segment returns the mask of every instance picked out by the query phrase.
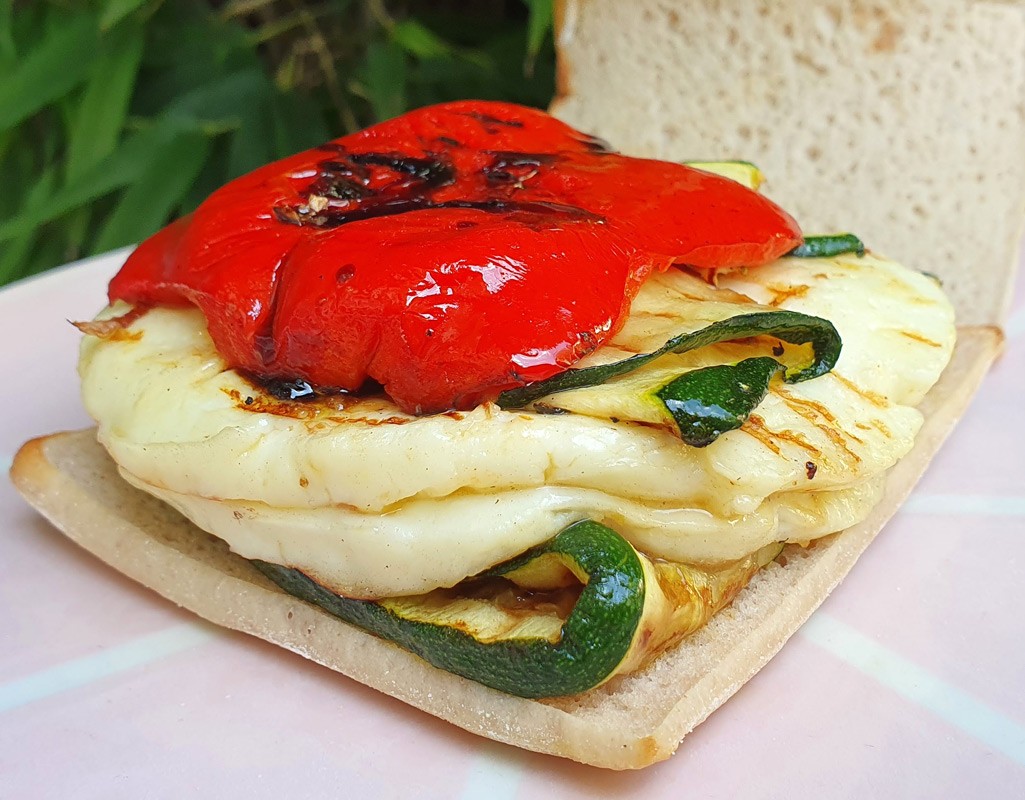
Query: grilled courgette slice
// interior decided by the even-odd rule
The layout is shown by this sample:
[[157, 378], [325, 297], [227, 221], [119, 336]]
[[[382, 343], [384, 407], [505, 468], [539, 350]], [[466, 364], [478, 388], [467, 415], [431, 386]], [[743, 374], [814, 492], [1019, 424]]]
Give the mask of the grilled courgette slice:
[[[370, 601], [340, 597], [294, 569], [258, 561], [252, 563], [288, 593], [317, 605], [341, 619], [391, 641], [440, 668], [513, 695], [536, 698], [575, 694], [596, 687], [618, 672], [636, 668], [648, 654], [697, 629], [736, 595], [756, 571], [779, 552], [775, 545], [741, 561], [711, 569], [653, 561], [640, 554], [611, 528], [587, 519], [570, 526], [549, 541], [450, 590], [440, 590], [421, 596]], [[522, 602], [517, 608], [501, 600], [509, 588]], [[566, 614], [558, 608], [565, 597], [575, 598]]]

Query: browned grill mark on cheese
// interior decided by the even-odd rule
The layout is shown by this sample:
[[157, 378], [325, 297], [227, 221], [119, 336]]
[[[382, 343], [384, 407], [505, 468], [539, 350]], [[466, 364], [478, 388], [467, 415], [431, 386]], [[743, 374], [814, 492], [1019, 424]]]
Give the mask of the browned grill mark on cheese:
[[417, 418], [392, 415], [388, 417], [346, 416], [330, 416], [326, 418], [328, 421], [340, 424], [365, 424], [370, 426], [391, 425], [399, 425], [406, 424], [415, 420]]
[[[848, 438], [860, 444], [864, 443], [862, 439], [842, 428], [834, 415], [819, 403], [793, 395], [781, 387], [775, 387], [770, 389], [785, 405], [822, 432], [836, 448], [845, 454], [851, 463], [857, 464], [862, 461], [861, 457], [851, 449], [847, 442]], [[790, 441], [811, 451], [817, 456], [823, 455], [821, 451], [805, 439], [801, 434], [791, 431], [784, 431], [774, 434], [780, 438]]]
[[882, 433], [889, 438], [893, 438], [893, 434], [883, 421], [878, 419], [872, 419], [870, 424]]
[[912, 331], [900, 330], [899, 332], [902, 336], [934, 348], [942, 348], [942, 344]]
[[775, 454], [779, 455], [781, 450], [774, 440], [770, 431], [765, 428], [764, 420], [759, 416], [755, 414], [751, 414], [741, 427], [742, 430], [755, 438]]
[[291, 403], [274, 399], [255, 393], [244, 394], [237, 389], [222, 388], [221, 391], [228, 395], [239, 409], [257, 413], [265, 413], [300, 420], [311, 420], [317, 416], [319, 410], [314, 406], [309, 404]]
[[824, 405], [811, 400], [795, 396], [780, 386], [770, 390], [779, 397], [789, 407], [797, 413], [814, 424], [816, 424], [819, 417], [832, 424], [837, 424], [837, 419]]
[[[712, 279], [708, 279], [701, 273], [705, 272], [696, 268], [677, 265], [678, 269], [683, 272], [692, 274], [714, 288], [701, 293], [689, 291], [678, 283], [664, 279], [661, 284], [666, 290], [671, 292], [675, 297], [694, 302], [703, 303], [711, 301], [719, 303], [749, 305], [758, 303], [747, 295], [732, 289], [718, 287]], [[713, 278], [720, 271], [716, 270], [709, 270]], [[658, 275], [651, 280], [659, 280]]]
[[889, 404], [886, 398], [876, 393], [863, 389], [848, 379], [847, 379], [834, 369], [831, 374], [846, 387], [879, 408], [888, 408]]
[[822, 451], [809, 441], [799, 432], [789, 430], [773, 431], [767, 427], [763, 418], [755, 414], [751, 414], [740, 429], [751, 435], [777, 455], [781, 454], [781, 449], [777, 441], [783, 441], [791, 443], [807, 451], [817, 457], [822, 455]]
[[[828, 426], [817, 425], [816, 427], [824, 433], [835, 446], [846, 454], [853, 463], [860, 463], [862, 460], [858, 454], [851, 450], [846, 441], [843, 434], [847, 432]], [[852, 436], [851, 438], [857, 438]]]
[[[862, 439], [842, 427], [836, 417], [823, 405], [805, 398], [798, 397], [780, 387], [773, 391], [787, 406], [812, 424], [857, 461], [861, 461], [859, 457], [848, 449], [842, 438], [843, 435], [859, 444], [865, 444]], [[826, 424], [822, 424], [821, 420], [825, 420]]]
[[767, 304], [771, 306], [776, 307], [789, 300], [804, 297], [811, 287], [803, 284], [782, 287], [768, 284], [765, 288], [774, 295], [773, 299]]
[[[255, 391], [245, 394], [236, 389], [221, 388], [223, 392], [228, 395], [239, 409], [256, 413], [264, 413], [302, 421], [311, 432], [323, 429], [327, 422], [337, 425], [360, 424], [371, 426], [407, 424], [415, 418], [392, 414], [385, 416], [374, 416], [359, 412], [361, 406], [379, 405], [380, 398], [343, 395], [318, 398], [311, 401], [294, 401], [280, 400]], [[446, 415], [458, 420], [461, 416], [455, 413]]]
[[[383, 393], [379, 385], [358, 394], [337, 390], [310, 391], [291, 399], [271, 382], [255, 379], [243, 372], [236, 373], [251, 386], [250, 391], [222, 388], [240, 410], [269, 414], [301, 421], [311, 434], [329, 429], [329, 425], [362, 424], [373, 426], [406, 424], [416, 418], [399, 414], [391, 401]], [[464, 416], [459, 412], [449, 412], [443, 415], [460, 421]], [[279, 382], [287, 389], [293, 382]]]

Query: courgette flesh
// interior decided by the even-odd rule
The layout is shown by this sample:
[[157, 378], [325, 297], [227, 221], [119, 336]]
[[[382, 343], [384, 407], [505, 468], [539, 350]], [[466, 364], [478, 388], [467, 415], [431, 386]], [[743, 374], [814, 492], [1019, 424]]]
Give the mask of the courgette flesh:
[[746, 161], [684, 161], [684, 165], [720, 176], [734, 181], [754, 191], [758, 191], [764, 182], [764, 175], [756, 165]]
[[716, 568], [703, 568], [650, 559], [640, 554], [615, 531], [589, 519], [570, 526], [545, 543], [470, 580], [504, 579], [524, 588], [563, 588], [574, 581], [580, 582], [579, 598], [553, 634], [552, 613], [543, 610], [512, 630], [487, 632], [489, 615], [476, 612], [463, 596], [440, 602], [436, 594], [376, 601], [342, 598], [295, 569], [258, 561], [252, 563], [286, 592], [314, 604], [345, 621], [391, 641], [438, 667], [515, 696], [538, 698], [575, 694], [598, 686], [613, 675], [637, 668], [650, 656], [697, 629], [732, 600], [756, 572], [778, 554], [779, 546], [768, 547], [742, 560]]

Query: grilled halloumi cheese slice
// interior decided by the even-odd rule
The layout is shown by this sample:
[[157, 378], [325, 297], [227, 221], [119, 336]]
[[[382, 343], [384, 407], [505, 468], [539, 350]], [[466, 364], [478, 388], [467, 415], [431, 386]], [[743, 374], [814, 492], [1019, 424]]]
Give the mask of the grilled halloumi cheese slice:
[[[935, 382], [950, 356], [954, 340], [953, 311], [934, 280], [877, 257], [841, 256], [833, 259], [789, 260], [721, 277], [716, 288], [679, 269], [649, 278], [634, 301], [624, 328], [581, 367], [655, 349], [675, 334], [701, 327], [713, 318], [772, 308], [796, 310], [831, 320], [843, 338], [843, 354], [832, 373], [797, 385], [775, 384], [742, 428], [724, 434], [705, 449], [685, 445], [668, 425], [648, 418], [618, 382], [653, 385], [696, 367], [764, 354], [779, 344], [759, 341], [710, 346], [684, 355], [668, 356], [609, 385], [551, 395], [543, 403], [570, 413], [548, 414], [485, 405], [470, 411], [415, 418], [402, 413], [385, 398], [336, 397], [309, 403], [278, 401], [224, 365], [207, 335], [202, 315], [196, 310], [152, 309], [116, 336], [86, 336], [80, 366], [86, 406], [99, 425], [99, 436], [130, 482], [165, 500], [246, 557], [296, 567], [341, 595], [379, 597], [421, 593], [456, 583], [549, 538], [574, 521], [587, 518], [605, 522], [650, 556], [688, 563], [717, 563], [741, 558], [779, 540], [802, 542], [845, 528], [866, 516], [878, 498], [884, 471], [909, 450], [922, 418], [913, 407]], [[128, 310], [121, 304], [100, 315], [107, 319]]]

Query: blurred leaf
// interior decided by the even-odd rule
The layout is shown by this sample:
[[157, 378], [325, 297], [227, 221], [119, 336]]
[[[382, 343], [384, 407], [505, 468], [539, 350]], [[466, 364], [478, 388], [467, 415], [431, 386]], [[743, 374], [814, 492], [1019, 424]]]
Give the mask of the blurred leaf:
[[323, 113], [314, 101], [297, 93], [289, 93], [277, 92], [272, 101], [271, 108], [273, 120], [274, 146], [274, 157], [283, 157], [322, 143], [336, 137], [339, 133], [332, 133], [326, 126]]
[[105, 31], [111, 29], [127, 16], [147, 2], [147, 0], [107, 0], [106, 4], [100, 18], [100, 28]]
[[[461, 58], [418, 62], [410, 71], [407, 87], [407, 100], [410, 107], [467, 97], [504, 100], [542, 108], [549, 103], [554, 92], [554, 59], [539, 58], [533, 75], [525, 79], [522, 72], [523, 56], [526, 44], [525, 29], [509, 30], [486, 41], [475, 49], [476, 60], [472, 63]], [[550, 45], [546, 44], [542, 51], [549, 52]]]
[[[4, 283], [20, 278], [23, 271], [20, 267], [28, 260], [32, 248], [37, 238], [37, 230], [31, 229], [23, 232], [4, 247], [0, 259], [0, 283]], [[41, 176], [26, 197], [25, 204], [26, 209], [38, 209], [48, 198], [53, 190], [55, 182], [55, 170], [48, 170]]]
[[138, 180], [152, 160], [155, 153], [159, 153], [182, 131], [195, 124], [176, 118], [169, 118], [128, 138], [112, 153], [82, 175], [55, 192], [38, 208], [26, 208], [16, 217], [0, 224], [0, 242], [8, 241]]
[[546, 35], [553, 25], [553, 0], [524, 0], [529, 8], [527, 31], [527, 48], [524, 63], [524, 71], [527, 76], [532, 76], [537, 57], [541, 50]]
[[24, 171], [20, 162], [23, 155], [18, 136], [20, 130], [16, 128], [0, 133], [0, 185], [6, 189], [0, 193], [0, 219], [4, 219], [17, 211], [21, 205], [22, 200], [24, 179]]
[[33, 42], [37, 46], [45, 40], [48, 7], [41, 3], [27, 4], [19, 2], [15, 14], [14, 3], [11, 3], [10, 34], [13, 40], [15, 53], [23, 58], [27, 52], [33, 48]]
[[453, 50], [449, 44], [428, 28], [413, 19], [406, 19], [394, 25], [390, 32], [391, 39], [400, 47], [415, 57], [423, 59], [435, 59], [451, 57]]
[[137, 26], [123, 25], [113, 30], [104, 40], [99, 58], [94, 64], [70, 130], [65, 173], [67, 181], [72, 181], [112, 151], [117, 144], [125, 122], [142, 55], [144, 37], [143, 30]]
[[102, 252], [139, 241], [155, 232], [165, 224], [173, 211], [181, 205], [192, 183], [202, 168], [209, 146], [208, 138], [196, 131], [185, 130], [180, 132], [161, 150], [152, 154], [150, 162], [122, 196], [95, 243], [95, 250]]
[[217, 78], [178, 97], [167, 106], [166, 114], [216, 123], [227, 128], [238, 127], [242, 117], [261, 96], [266, 97], [273, 89], [264, 74], [259, 69], [247, 69]]
[[59, 232], [58, 230], [41, 232], [36, 238], [36, 245], [32, 250], [28, 257], [17, 269], [17, 278], [23, 278], [67, 262], [64, 253], [64, 245], [60, 235], [52, 235]]
[[183, 200], [181, 205], [176, 213], [180, 216], [193, 211], [213, 192], [228, 181], [227, 163], [229, 157], [230, 143], [229, 136], [216, 136], [208, 139], [210, 145], [206, 161]]
[[473, 47], [482, 45], [497, 35], [513, 30], [525, 28], [521, 22], [512, 22], [505, 14], [483, 13], [460, 13], [452, 11], [438, 10], [441, 3], [424, 4], [415, 17], [423, 24], [455, 46]]
[[250, 105], [241, 116], [238, 127], [232, 135], [229, 150], [226, 179], [230, 179], [246, 173], [272, 160], [274, 156], [272, 131], [273, 123], [267, 95], [263, 95]]
[[143, 75], [133, 101], [133, 113], [145, 116], [157, 116], [184, 94], [201, 89], [233, 73], [249, 70], [264, 72], [264, 67], [256, 47], [249, 43], [246, 31], [240, 24], [220, 20], [206, 4], [165, 0], [147, 26], [147, 41], [143, 59]]
[[333, 9], [327, 5], [315, 8], [302, 3], [297, 11], [287, 16], [272, 20], [261, 25], [249, 33], [249, 41], [253, 44], [260, 44], [269, 40], [277, 38], [297, 28], [313, 25], [317, 18], [332, 13]]
[[13, 0], [0, 0], [0, 65], [6, 67], [12, 63], [17, 55], [17, 49], [15, 45], [13, 33]]
[[406, 108], [406, 96], [405, 92], [407, 72], [406, 54], [394, 41], [382, 42], [374, 42], [368, 48], [364, 73], [364, 86], [366, 93], [366, 98], [370, 103], [375, 117], [380, 120], [391, 118], [401, 114]]
[[95, 235], [95, 226], [92, 224], [94, 217], [98, 216], [102, 208], [101, 204], [95, 203], [83, 206], [68, 214], [59, 221], [59, 228], [62, 235], [64, 255], [60, 261], [65, 262], [75, 260], [83, 256], [85, 252], [85, 243]]
[[30, 257], [33, 249], [37, 242], [38, 232], [34, 230], [20, 235], [7, 244], [0, 255], [0, 285], [15, 281], [25, 274], [24, 264]]
[[41, 43], [34, 47], [0, 84], [0, 131], [12, 127], [72, 89], [86, 79], [97, 52], [97, 37], [96, 20], [91, 14], [62, 17]]
[[[166, 0], [158, 7], [149, 24], [151, 35], [146, 54], [147, 64], [169, 71], [187, 70], [194, 75], [219, 74], [224, 67], [234, 67], [257, 64], [258, 56], [250, 40], [250, 34], [245, 26], [235, 21], [221, 19], [209, 3]], [[194, 85], [202, 81], [193, 79], [189, 82]], [[231, 61], [233, 57], [240, 58], [238, 62]]]

